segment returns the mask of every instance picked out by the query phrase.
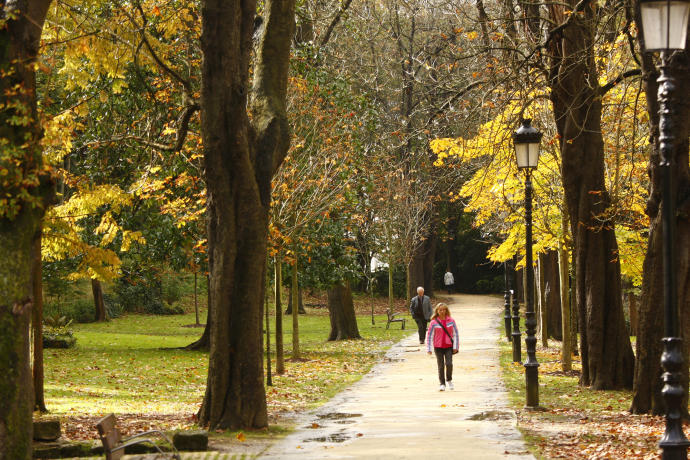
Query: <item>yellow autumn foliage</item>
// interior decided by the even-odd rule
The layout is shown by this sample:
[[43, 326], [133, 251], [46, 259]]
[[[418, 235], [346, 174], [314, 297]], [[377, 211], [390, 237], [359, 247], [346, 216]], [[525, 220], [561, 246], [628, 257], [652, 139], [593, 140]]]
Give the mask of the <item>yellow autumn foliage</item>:
[[[127, 251], [134, 242], [146, 243], [140, 232], [122, 229], [112, 215], [131, 203], [132, 196], [114, 185], [91, 186], [87, 184], [80, 188], [65, 202], [48, 210], [44, 222], [42, 245], [42, 256], [44, 261], [54, 261], [69, 258], [79, 258], [80, 262], [76, 270], [69, 275], [69, 279], [88, 278], [95, 278], [105, 281], [111, 280], [119, 276], [120, 260], [116, 252], [106, 247], [120, 234], [121, 238], [120, 251]], [[84, 227], [80, 224], [83, 220], [92, 216], [103, 207], [110, 209], [104, 213], [94, 233], [101, 236], [99, 244], [90, 244], [81, 237]]]
[[[511, 135], [517, 126], [521, 107], [515, 102], [510, 102], [492, 119], [481, 125], [473, 137], [436, 139], [431, 142], [431, 148], [437, 156], [435, 166], [442, 167], [447, 164], [479, 164], [475, 174], [464, 184], [458, 195], [449, 196], [451, 200], [462, 199], [466, 201], [465, 211], [475, 213], [474, 226], [486, 226], [503, 236], [503, 241], [489, 249], [488, 258], [495, 262], [502, 262], [524, 252], [525, 231], [524, 218], [524, 175], [517, 172]], [[615, 222], [622, 273], [636, 285], [641, 285], [642, 267], [646, 245], [645, 231], [648, 227], [648, 219], [644, 212], [647, 196], [648, 179], [646, 175], [648, 139], [646, 104], [638, 79], [626, 79], [615, 85], [605, 93], [603, 99], [602, 123], [605, 157], [606, 186], [611, 196], [612, 206], [604, 217]], [[525, 95], [520, 99], [533, 101], [522, 116], [535, 119], [534, 123], [544, 134], [539, 165], [532, 175], [534, 189], [533, 224], [534, 255], [558, 247], [559, 241], [568, 241], [569, 237], [563, 234], [563, 189], [561, 180], [559, 143], [547, 92], [536, 91]], [[600, 81], [602, 85], [615, 79], [623, 69], [630, 67], [626, 38], [622, 34], [614, 43], [600, 48], [597, 60], [602, 71]]]

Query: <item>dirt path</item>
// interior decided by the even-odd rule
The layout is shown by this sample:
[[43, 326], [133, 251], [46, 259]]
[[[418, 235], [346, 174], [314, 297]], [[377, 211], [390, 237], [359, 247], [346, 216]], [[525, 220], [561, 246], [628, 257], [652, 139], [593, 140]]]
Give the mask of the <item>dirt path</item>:
[[449, 310], [460, 326], [460, 352], [454, 356], [454, 391], [439, 392], [435, 359], [420, 347], [416, 333], [403, 340], [391, 349], [383, 363], [375, 367], [369, 374], [316, 411], [305, 415], [296, 431], [270, 448], [260, 457], [265, 459], [320, 458], [371, 458], [422, 459], [426, 458], [499, 459], [531, 459], [515, 426], [515, 415], [507, 406], [507, 398], [499, 378], [498, 350], [496, 345], [502, 300], [496, 297], [461, 295], [453, 295]]

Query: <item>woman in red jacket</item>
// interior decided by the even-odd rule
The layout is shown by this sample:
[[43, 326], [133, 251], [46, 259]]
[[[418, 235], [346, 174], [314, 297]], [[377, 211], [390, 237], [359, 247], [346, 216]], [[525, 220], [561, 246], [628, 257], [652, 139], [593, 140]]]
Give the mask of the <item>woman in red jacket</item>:
[[[450, 313], [447, 305], [443, 303], [438, 303], [435, 308], [429, 326], [426, 339], [427, 351], [431, 355], [432, 343], [437, 360], [438, 372], [440, 384], [439, 391], [445, 391], [446, 387], [450, 390], [454, 389], [452, 381], [452, 355], [458, 352], [459, 338], [458, 328], [454, 319], [450, 317]], [[444, 366], [445, 368], [445, 377], [444, 374]]]

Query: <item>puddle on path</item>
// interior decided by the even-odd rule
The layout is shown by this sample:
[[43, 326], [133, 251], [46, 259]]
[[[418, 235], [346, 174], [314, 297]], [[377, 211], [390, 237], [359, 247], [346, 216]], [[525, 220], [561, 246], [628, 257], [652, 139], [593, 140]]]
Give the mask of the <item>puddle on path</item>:
[[336, 433], [325, 436], [305, 439], [302, 441], [305, 442], [340, 443], [344, 442], [352, 438], [352, 436], [342, 433]]
[[340, 420], [358, 417], [362, 417], [362, 414], [351, 413], [347, 413], [331, 412], [332, 413], [321, 414], [317, 414], [317, 418], [324, 420]]
[[486, 411], [470, 416], [468, 420], [478, 421], [491, 420], [489, 421], [498, 420], [507, 420], [512, 418], [512, 414], [508, 412], [501, 411], [495, 410]]

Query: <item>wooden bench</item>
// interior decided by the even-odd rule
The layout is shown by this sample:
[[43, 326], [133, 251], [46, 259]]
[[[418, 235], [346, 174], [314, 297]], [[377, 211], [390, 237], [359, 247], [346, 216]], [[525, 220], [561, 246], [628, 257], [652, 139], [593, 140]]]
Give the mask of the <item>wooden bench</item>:
[[397, 318], [397, 316], [401, 314], [399, 313], [393, 313], [391, 309], [387, 309], [387, 318], [386, 329], [389, 329], [390, 324], [396, 322], [401, 322], [401, 329], [405, 330], [405, 323], [406, 319], [404, 318]]
[[149, 443], [153, 445], [161, 454], [166, 454], [150, 439], [144, 437], [154, 434], [159, 435], [168, 442], [173, 450], [171, 454], [174, 459], [181, 460], [179, 455], [174, 445], [170, 440], [163, 432], [156, 430], [149, 431], [137, 434], [128, 438], [123, 439], [120, 432], [116, 426], [116, 418], [113, 413], [99, 420], [96, 426], [104, 449], [106, 460], [119, 460], [125, 453], [125, 448], [134, 444]]

